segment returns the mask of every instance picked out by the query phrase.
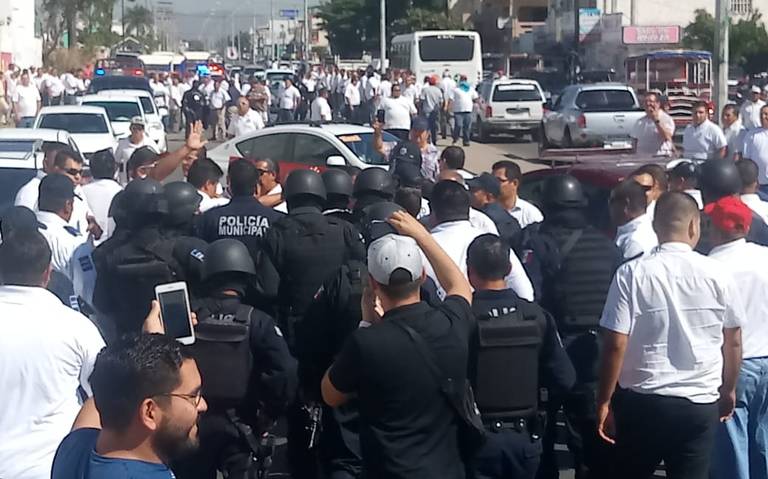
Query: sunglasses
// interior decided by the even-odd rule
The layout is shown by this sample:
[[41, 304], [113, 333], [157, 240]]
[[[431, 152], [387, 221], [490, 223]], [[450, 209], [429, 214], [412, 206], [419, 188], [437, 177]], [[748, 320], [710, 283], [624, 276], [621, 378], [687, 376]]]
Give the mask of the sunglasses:
[[80, 169], [71, 168], [69, 169], [65, 169], [64, 172], [69, 175], [74, 176], [78, 176], [82, 175], [82, 171], [84, 170]]
[[271, 171], [264, 169], [257, 169], [256, 171], [260, 174], [267, 174], [272, 173]]

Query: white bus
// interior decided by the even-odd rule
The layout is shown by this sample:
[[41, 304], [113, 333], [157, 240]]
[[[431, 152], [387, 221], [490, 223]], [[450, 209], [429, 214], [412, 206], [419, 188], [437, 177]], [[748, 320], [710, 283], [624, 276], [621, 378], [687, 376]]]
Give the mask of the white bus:
[[414, 73], [418, 82], [422, 82], [425, 76], [437, 75], [441, 78], [444, 71], [448, 70], [452, 76], [466, 75], [469, 82], [474, 85], [478, 84], [482, 79], [482, 52], [480, 35], [473, 31], [420, 31], [409, 34], [395, 36], [392, 41], [390, 56], [390, 68], [408, 70]]

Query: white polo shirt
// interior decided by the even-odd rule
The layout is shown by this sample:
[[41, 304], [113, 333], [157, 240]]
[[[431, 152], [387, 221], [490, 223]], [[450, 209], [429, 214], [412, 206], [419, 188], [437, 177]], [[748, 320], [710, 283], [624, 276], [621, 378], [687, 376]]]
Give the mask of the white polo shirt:
[[325, 121], [332, 121], [332, 114], [330, 106], [328, 103], [327, 99], [319, 95], [311, 104], [310, 109], [310, 120], [318, 122]]
[[[630, 133], [631, 138], [637, 140], [637, 146], [636, 150], [638, 154], [649, 156], [671, 156], [674, 150], [674, 144], [670, 141], [664, 141], [658, 131], [655, 121], [646, 115], [637, 120]], [[674, 120], [666, 113], [660, 110], [659, 115], [659, 120], [662, 127], [674, 135], [675, 127]]]
[[743, 151], [744, 141], [747, 131], [743, 126], [741, 120], [736, 120], [732, 125], [723, 129], [723, 132], [726, 138], [728, 150], [727, 155], [727, 159], [734, 159], [734, 155]]
[[59, 443], [69, 432], [81, 406], [77, 393], [80, 386], [89, 396], [91, 392], [89, 380], [97, 354], [105, 345], [95, 325], [86, 317], [62, 304], [58, 298], [42, 287], [0, 286], [0, 323], [2, 330], [0, 337], [0, 382], [3, 386], [3, 399], [7, 404], [0, 414], [0, 477], [19, 479], [38, 479], [50, 477], [52, 462]]
[[209, 101], [211, 109], [220, 109], [224, 108], [226, 104], [231, 98], [227, 91], [221, 85], [220, 88], [217, 90], [212, 91], [209, 95]]
[[477, 91], [470, 87], [469, 91], [465, 91], [459, 86], [454, 89], [450, 97], [453, 103], [452, 111], [455, 113], [462, 113], [471, 112], [473, 109], [473, 103], [478, 97]]
[[742, 154], [744, 158], [752, 159], [758, 166], [758, 184], [763, 185], [768, 184], [768, 129], [760, 128], [749, 132], [746, 136]]
[[709, 120], [705, 120], [704, 122], [697, 126], [690, 124], [684, 129], [683, 141], [684, 157], [690, 159], [705, 160], [713, 158], [719, 158], [719, 150], [728, 145], [727, 139], [719, 126]]
[[299, 91], [295, 86], [292, 85], [288, 88], [283, 88], [280, 94], [279, 108], [286, 110], [293, 110], [298, 107], [301, 100], [301, 95]]
[[216, 207], [226, 205], [231, 201], [227, 198], [223, 197], [212, 198], [206, 193], [202, 191], [198, 190], [198, 194], [201, 198], [201, 202], [198, 209], [201, 214], [207, 211]]
[[345, 93], [344, 93], [347, 104], [353, 107], [359, 106], [361, 102], [361, 97], [359, 89], [359, 82], [356, 86], [350, 82], [347, 86], [346, 84]]
[[640, 255], [649, 254], [658, 244], [658, 240], [655, 232], [652, 226], [652, 222], [648, 214], [644, 214], [617, 228], [615, 244], [621, 250], [624, 260], [634, 258]]
[[761, 99], [756, 102], [752, 102], [751, 99], [747, 99], [740, 107], [740, 117], [744, 127], [748, 130], [753, 130], [761, 127], [760, 114], [760, 110], [766, 104]]
[[[74, 198], [73, 211], [70, 219], [68, 225], [77, 230], [84, 235], [88, 227], [87, 217], [93, 214], [80, 185], [75, 185], [75, 191], [76, 197]], [[44, 172], [39, 171], [37, 176], [20, 188], [16, 195], [14, 202], [14, 206], [24, 206], [33, 211], [37, 212], [38, 208], [39, 190], [39, 186], [42, 178], [46, 176]]]
[[513, 216], [518, 222], [522, 229], [531, 224], [543, 222], [544, 217], [540, 210], [533, 204], [519, 197], [516, 200], [515, 206], [511, 209], [507, 210], [509, 214]]
[[768, 357], [768, 303], [763, 299], [768, 298], [768, 247], [749, 242], [744, 239], [740, 239], [713, 248], [709, 254], [710, 257], [722, 263], [722, 267], [731, 274], [744, 301], [745, 314], [742, 324], [742, 359]]
[[768, 224], [768, 202], [762, 201], [758, 194], [744, 194], [740, 196], [741, 201], [745, 203], [753, 212], [759, 216]]
[[411, 126], [411, 116], [418, 113], [412, 99], [401, 96], [397, 98], [386, 98], [382, 99], [380, 109], [384, 111], [384, 129], [391, 129], [410, 130]]
[[[465, 276], [467, 275], [467, 251], [470, 244], [475, 238], [486, 233], [474, 227], [466, 220], [443, 222], [431, 230], [432, 235], [437, 242], [460, 269]], [[534, 297], [533, 287], [523, 267], [515, 253], [510, 251], [510, 260], [512, 267], [510, 274], [506, 279], [506, 283], [520, 297], [528, 301], [533, 301]], [[433, 279], [438, 287], [438, 295], [443, 299], [445, 295], [445, 291], [439, 283], [433, 269], [425, 259], [425, 268], [427, 275]]]
[[641, 393], [686, 398], [695, 403], [713, 403], [719, 399], [718, 389], [721, 384], [723, 360], [721, 349], [723, 342], [723, 328], [740, 328], [745, 315], [737, 284], [729, 274], [724, 273], [721, 263], [693, 251], [689, 245], [682, 243], [664, 243], [648, 255], [622, 265], [617, 271], [610, 287], [600, 323], [606, 329], [628, 336], [628, 343], [618, 383], [622, 388]]
[[32, 83], [26, 86], [19, 83], [13, 96], [12, 99], [16, 105], [17, 113], [21, 118], [28, 117], [35, 117], [38, 112], [37, 108], [38, 104], [41, 100], [41, 96], [36, 86]]
[[231, 135], [235, 137], [239, 137], [259, 130], [265, 127], [262, 115], [250, 108], [245, 115], [236, 114], [231, 117], [228, 132]]
[[115, 224], [113, 219], [109, 217], [109, 211], [113, 198], [118, 192], [122, 191], [122, 187], [117, 181], [110, 179], [98, 179], [82, 187], [84, 193], [89, 205], [92, 209], [96, 221], [103, 233], [99, 240], [94, 240], [94, 244], [97, 245], [102, 243], [112, 236], [115, 228]]

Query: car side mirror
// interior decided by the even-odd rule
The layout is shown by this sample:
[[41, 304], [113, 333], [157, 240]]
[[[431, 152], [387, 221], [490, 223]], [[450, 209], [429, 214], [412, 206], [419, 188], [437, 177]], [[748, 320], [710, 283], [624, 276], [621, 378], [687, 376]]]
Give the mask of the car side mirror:
[[326, 162], [326, 166], [331, 167], [342, 167], [346, 166], [346, 161], [343, 156], [336, 155], [332, 155], [327, 158]]

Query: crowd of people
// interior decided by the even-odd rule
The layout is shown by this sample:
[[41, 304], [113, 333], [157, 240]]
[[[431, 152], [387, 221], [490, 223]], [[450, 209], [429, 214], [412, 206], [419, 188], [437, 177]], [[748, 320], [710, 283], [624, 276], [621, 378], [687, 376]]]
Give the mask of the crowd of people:
[[[203, 122], [190, 122], [184, 146], [160, 156], [133, 130], [123, 178], [116, 157], [104, 151], [90, 158], [91, 182], [84, 182], [80, 156], [57, 144], [45, 144], [44, 172], [20, 189], [14, 206], [0, 215], [0, 311], [7, 329], [0, 339], [0, 379], [8, 406], [0, 415], [0, 476], [20, 479], [133, 477], [195, 479], [266, 477], [284, 426], [287, 466], [293, 478], [556, 478], [560, 472], [555, 447], [561, 410], [578, 478], [647, 478], [663, 461], [668, 478], [768, 478], [764, 427], [768, 381], [761, 296], [768, 293], [768, 204], [759, 197], [768, 161], [760, 155], [761, 130], [749, 131], [733, 155], [712, 126], [696, 107], [687, 144], [707, 143], [707, 158], [668, 165], [647, 161], [613, 188], [608, 205], [592, 205], [579, 179], [559, 171], [547, 177], [537, 198], [520, 198], [523, 173], [517, 162], [503, 159], [476, 177], [465, 170], [465, 151], [455, 144], [440, 151], [433, 143], [442, 106], [432, 78], [419, 108], [437, 108], [391, 130], [402, 139], [392, 146], [381, 139], [389, 108], [417, 108], [401, 100], [408, 89], [393, 83], [383, 122], [375, 121], [375, 148], [389, 159], [389, 169], [331, 166], [324, 173], [301, 169], [282, 176], [280, 160], [263, 151], [258, 158], [233, 160], [226, 172], [206, 155]], [[196, 341], [185, 346], [167, 332], [154, 287], [180, 281], [187, 283]], [[646, 115], [633, 130], [639, 152], [665, 150], [672, 133], [655, 94], [645, 98]], [[606, 208], [616, 233], [597, 228], [593, 212]], [[167, 181], [181, 167], [185, 181]], [[767, 106], [761, 119], [768, 129]]]

